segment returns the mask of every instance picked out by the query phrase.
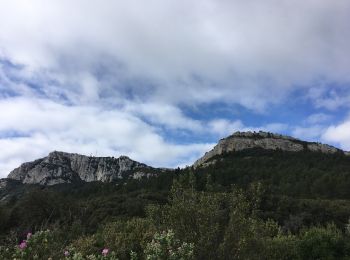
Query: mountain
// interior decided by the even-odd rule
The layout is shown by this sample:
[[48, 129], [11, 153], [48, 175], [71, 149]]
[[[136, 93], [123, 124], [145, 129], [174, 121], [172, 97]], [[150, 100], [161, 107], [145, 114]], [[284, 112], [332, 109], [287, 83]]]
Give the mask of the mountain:
[[237, 132], [233, 134], [226, 138], [220, 140], [218, 144], [210, 151], [208, 152], [194, 163], [194, 167], [202, 167], [207, 165], [213, 163], [212, 158], [226, 153], [233, 152], [241, 151], [249, 149], [259, 148], [267, 150], [278, 150], [290, 152], [299, 152], [307, 150], [307, 151], [318, 152], [329, 154], [333, 154], [337, 153], [348, 154], [348, 153], [329, 145], [313, 142], [308, 142], [297, 139], [293, 137], [265, 132], [259, 131], [261, 132]]
[[[216, 250], [225, 242], [229, 249], [238, 244], [236, 234], [244, 236], [241, 244], [246, 244], [246, 238], [253, 239], [249, 247], [250, 252], [256, 252], [256, 238], [263, 239], [261, 246], [266, 249], [269, 242], [272, 249], [281, 252], [296, 252], [289, 246], [296, 244], [299, 249], [302, 242], [313, 245], [320, 244], [325, 252], [323, 241], [338, 241], [339, 234], [344, 234], [346, 243], [350, 240], [344, 228], [349, 226], [350, 206], [350, 157], [346, 152], [328, 145], [303, 141], [292, 137], [262, 132], [237, 132], [222, 140], [191, 167], [172, 170], [153, 168], [125, 157], [95, 157], [59, 152], [54, 152], [43, 158], [22, 165], [10, 173], [9, 178], [0, 180], [0, 245], [12, 243], [8, 238], [14, 234], [21, 240], [28, 231], [47, 230], [57, 230], [62, 238], [53, 240], [59, 242], [58, 255], [62, 255], [62, 248], [75, 248], [80, 245], [100, 253], [102, 245], [111, 248], [109, 242], [121, 241], [115, 248], [124, 250], [135, 239], [158, 230], [175, 230], [179, 237], [193, 242], [198, 250], [215, 245]], [[287, 257], [252, 257], [254, 259], [325, 259], [321, 257], [296, 257], [292, 255]], [[208, 258], [206, 252], [195, 259], [217, 259], [218, 251]], [[328, 228], [314, 234], [313, 225], [318, 231], [322, 225]], [[131, 248], [127, 252], [119, 259], [128, 259]], [[142, 243], [153, 241], [151, 237], [147, 237]], [[223, 259], [232, 259], [231, 251]], [[344, 259], [335, 255], [326, 259]], [[13, 259], [11, 255], [0, 259]], [[309, 233], [317, 236], [310, 238]], [[249, 256], [241, 259], [253, 259]], [[334, 239], [329, 236], [334, 233]], [[338, 228], [332, 232], [334, 226]]]
[[[104, 182], [111, 182], [123, 179], [138, 179], [153, 176], [165, 171], [164, 169], [156, 169], [141, 163], [134, 161], [124, 155], [118, 158], [110, 157], [102, 157], [86, 156], [77, 154], [54, 151], [45, 157], [34, 161], [25, 163], [15, 169], [8, 175], [8, 179], [16, 181], [25, 184], [38, 184], [47, 186], [66, 183], [91, 182], [97, 181]], [[193, 168], [204, 167], [215, 164], [218, 158], [222, 157], [226, 154], [253, 149], [258, 149], [270, 151], [300, 152], [305, 151], [316, 152], [324, 154], [336, 154], [349, 155], [349, 153], [329, 145], [318, 143], [304, 141], [288, 136], [259, 131], [261, 132], [237, 132], [225, 138], [220, 140], [216, 146], [193, 164]], [[6, 179], [0, 182], [0, 188], [6, 186]]]
[[54, 151], [45, 157], [34, 161], [25, 163], [15, 169], [8, 175], [8, 179], [20, 181], [25, 184], [31, 184], [52, 185], [64, 183], [85, 182], [101, 181], [102, 182], [111, 182], [119, 179], [132, 178], [136, 179], [153, 174], [149, 171], [153, 168], [143, 164], [132, 160], [126, 156], [122, 156], [118, 158], [110, 157], [100, 157], [86, 156], [77, 154]]

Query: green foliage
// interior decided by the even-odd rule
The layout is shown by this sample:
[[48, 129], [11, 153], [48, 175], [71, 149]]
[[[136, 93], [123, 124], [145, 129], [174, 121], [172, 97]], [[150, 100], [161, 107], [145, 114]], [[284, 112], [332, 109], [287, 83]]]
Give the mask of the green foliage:
[[219, 254], [223, 259], [228, 259], [233, 257], [239, 259], [260, 259], [261, 255], [265, 247], [264, 243], [268, 239], [277, 235], [280, 231], [278, 225], [273, 220], [264, 221], [258, 218], [256, 214], [256, 211], [259, 205], [259, 199], [258, 195], [261, 189], [260, 185], [254, 185], [250, 188], [248, 194], [239, 189], [235, 189], [231, 194], [230, 198], [229, 211], [230, 211], [229, 220], [225, 228], [223, 240], [219, 248], [220, 249]]
[[278, 231], [278, 227], [275, 223], [271, 221], [265, 222], [250, 217], [246, 218], [240, 214], [233, 214], [231, 217], [225, 233], [224, 239], [220, 247], [221, 251], [220, 254], [223, 259], [235, 258], [236, 259], [261, 259], [261, 256], [265, 249], [265, 241], [275, 236]]
[[118, 259], [114, 252], [109, 252], [106, 254], [97, 254], [83, 255], [82, 253], [78, 252], [79, 253], [73, 252], [71, 252], [71, 253], [63, 259], [68, 260], [118, 260]]
[[[192, 169], [197, 180], [197, 189], [207, 190], [208, 177], [211, 183], [211, 189], [217, 192], [228, 192], [233, 184], [245, 190], [253, 183], [261, 183], [264, 188], [260, 197], [261, 201], [261, 206], [259, 210], [259, 216], [265, 220], [272, 218], [280, 224], [285, 225], [285, 229], [292, 232], [298, 232], [302, 227], [333, 222], [339, 227], [344, 226], [350, 214], [350, 172], [350, 157], [340, 153], [332, 154], [327, 154], [307, 151], [303, 152], [295, 152], [275, 151], [260, 149], [252, 149], [224, 154], [211, 159], [216, 161], [208, 167]], [[188, 173], [191, 169], [185, 169], [184, 174]]]
[[[350, 159], [341, 154], [328, 155], [308, 152], [294, 153], [254, 149], [224, 155], [208, 168], [189, 168], [162, 173], [158, 178], [131, 180], [124, 183], [93, 183], [66, 185], [58, 185], [53, 187], [23, 186], [11, 181], [9, 198], [0, 202], [0, 259], [117, 259], [288, 259], [350, 259], [350, 192], [348, 188], [350, 184]], [[33, 231], [34, 235], [26, 239], [27, 230]], [[41, 231], [49, 229], [53, 231]]]
[[0, 258], [3, 259], [47, 259], [51, 257], [60, 257], [56, 254], [61, 251], [62, 247], [61, 241], [58, 238], [57, 234], [48, 230], [46, 231], [40, 231], [33, 235], [30, 233], [27, 234], [27, 237], [20, 242], [19, 245], [16, 245], [11, 248], [3, 248], [0, 252]]
[[119, 259], [129, 259], [131, 251], [143, 259], [143, 252], [146, 245], [152, 238], [155, 232], [155, 229], [147, 219], [135, 218], [127, 220], [120, 220], [108, 223], [104, 225], [93, 235], [85, 236], [80, 237], [72, 242], [69, 247], [71, 251], [78, 252], [83, 256], [91, 255], [95, 254], [101, 250], [101, 248], [107, 248], [114, 253], [115, 257]]
[[314, 227], [310, 229], [305, 230], [301, 235], [299, 244], [299, 248], [300, 254], [302, 259], [342, 259], [347, 252], [346, 244], [343, 236], [340, 230], [339, 230], [333, 225], [329, 225], [326, 227]]
[[169, 231], [164, 231], [160, 233], [156, 233], [153, 238], [151, 242], [147, 244], [145, 251], [145, 259], [150, 260], [188, 260], [193, 259], [193, 251], [194, 245], [191, 243], [182, 242], [175, 238], [175, 233], [171, 230], [167, 230]]
[[214, 157], [210, 159], [217, 162], [205, 168], [198, 168], [194, 172], [200, 180], [200, 186], [204, 186], [207, 176], [205, 175], [210, 174], [213, 181], [225, 187], [234, 183], [245, 188], [251, 183], [259, 181], [264, 183], [274, 189], [274, 193], [287, 195], [295, 197], [350, 199], [350, 191], [348, 188], [350, 185], [350, 157], [340, 153], [332, 154], [319, 153], [310, 151], [298, 152], [275, 151], [260, 149], [250, 149], [237, 152], [229, 153]]
[[261, 255], [265, 256], [265, 259], [276, 260], [284, 260], [297, 259], [301, 259], [298, 250], [299, 241], [297, 237], [293, 235], [288, 234], [284, 235], [282, 234], [278, 234], [278, 235], [268, 238], [264, 241], [264, 248], [261, 253]]
[[16, 226], [20, 231], [31, 230], [42, 230], [50, 227], [55, 224], [61, 225], [73, 223], [73, 216], [77, 211], [77, 207], [73, 201], [59, 194], [49, 191], [44, 191], [36, 190], [26, 194], [16, 203], [12, 209], [9, 222], [9, 225]]
[[9, 214], [8, 210], [5, 209], [0, 207], [0, 234], [6, 231], [6, 226], [8, 225], [9, 219]]
[[197, 192], [194, 189], [188, 188], [183, 189], [176, 181], [171, 193], [169, 204], [162, 207], [154, 207], [149, 210], [149, 218], [159, 230], [170, 229], [174, 231], [178, 238], [189, 243], [193, 243], [196, 245], [195, 254], [199, 257], [215, 256], [216, 252], [212, 249], [218, 247], [224, 228], [224, 223], [227, 218], [227, 210], [225, 210], [225, 203], [227, 203], [226, 194], [221, 194]]
[[142, 258], [143, 254], [143, 248], [145, 248], [147, 242], [151, 240], [155, 231], [154, 227], [151, 224], [147, 219], [135, 218], [125, 221], [118, 221], [110, 223], [104, 226], [102, 230], [98, 235], [99, 239], [110, 249], [115, 252], [117, 256], [121, 259], [127, 259], [129, 256], [131, 251], [135, 253]]
[[70, 252], [78, 252], [82, 255], [84, 256], [93, 254], [99, 251], [103, 247], [102, 240], [101, 242], [97, 239], [96, 235], [91, 235], [89, 236], [82, 236], [72, 242], [68, 247]]

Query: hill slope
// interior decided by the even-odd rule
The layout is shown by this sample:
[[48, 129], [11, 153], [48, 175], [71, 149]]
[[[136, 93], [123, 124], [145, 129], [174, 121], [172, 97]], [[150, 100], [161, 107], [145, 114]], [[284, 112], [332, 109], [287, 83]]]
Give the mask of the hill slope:
[[[294, 138], [261, 132], [257, 133], [236, 133], [224, 139], [195, 165], [184, 169], [166, 170], [148, 167], [125, 157], [116, 158], [106, 157], [102, 158], [55, 152], [44, 158], [23, 165], [12, 172], [7, 179], [0, 180], [0, 244], [14, 244], [7, 238], [14, 233], [21, 239], [24, 232], [50, 229], [62, 235], [57, 251], [62, 255], [62, 248], [84, 244], [88, 253], [101, 252], [101, 248], [106, 245], [113, 250], [119, 250], [120, 259], [129, 259], [130, 250], [141, 252], [141, 245], [152, 241], [151, 237], [143, 238], [135, 244], [128, 239], [138, 238], [144, 234], [154, 234], [155, 230], [173, 230], [179, 239], [196, 244], [196, 259], [217, 259], [220, 252], [224, 255], [219, 259], [231, 259], [233, 249], [251, 239], [252, 243], [243, 259], [349, 259], [340, 257], [348, 254], [349, 250], [338, 250], [345, 243], [337, 242], [333, 251], [324, 247], [323, 239], [327, 241], [349, 240], [350, 234], [344, 233], [350, 214], [350, 158], [345, 152], [327, 145], [305, 142]], [[315, 234], [310, 241], [312, 249], [317, 245], [321, 245], [323, 253], [336, 252], [336, 257], [311, 256], [297, 251], [309, 242], [310, 229]], [[271, 250], [275, 257], [262, 257], [268, 241], [273, 246]], [[256, 239], [261, 239], [263, 249], [257, 249]], [[237, 238], [242, 239], [242, 243], [237, 243]], [[250, 256], [257, 251], [256, 258]], [[221, 252], [222, 247], [229, 251]], [[305, 252], [314, 252], [309, 248]]]

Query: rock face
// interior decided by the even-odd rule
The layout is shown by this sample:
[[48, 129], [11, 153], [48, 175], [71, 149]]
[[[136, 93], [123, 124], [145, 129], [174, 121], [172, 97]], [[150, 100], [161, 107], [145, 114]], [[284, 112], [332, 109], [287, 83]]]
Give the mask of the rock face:
[[0, 179], [0, 189], [2, 189], [6, 187], [8, 181], [6, 180], [8, 179]]
[[149, 177], [143, 170], [152, 169], [149, 166], [132, 160], [126, 156], [122, 156], [118, 158], [110, 157], [95, 157], [54, 151], [46, 157], [30, 162], [25, 163], [11, 172], [8, 176], [8, 178], [20, 181], [26, 184], [32, 184], [53, 185], [63, 183], [70, 183], [82, 181], [85, 182], [99, 181], [106, 182], [111, 182], [119, 179], [128, 178], [140, 178], [143, 176]]
[[343, 151], [332, 146], [318, 143], [308, 142], [302, 141], [293, 137], [276, 134], [269, 133], [260, 131], [261, 132], [237, 132], [230, 136], [226, 138], [220, 140], [218, 144], [210, 151], [206, 153], [203, 157], [196, 161], [193, 166], [195, 167], [204, 166], [208, 164], [208, 160], [217, 155], [220, 155], [224, 153], [244, 150], [254, 148], [259, 148], [271, 150], [279, 150], [295, 152], [306, 150], [317, 152], [330, 153], [334, 153], [339, 152], [344, 153]]

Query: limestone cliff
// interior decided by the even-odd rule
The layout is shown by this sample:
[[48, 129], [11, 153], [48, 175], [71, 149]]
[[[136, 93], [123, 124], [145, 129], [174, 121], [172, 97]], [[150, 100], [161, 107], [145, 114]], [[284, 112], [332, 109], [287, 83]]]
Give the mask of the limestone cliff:
[[20, 181], [26, 184], [34, 184], [51, 185], [63, 183], [69, 183], [81, 181], [86, 182], [98, 181], [109, 182], [125, 178], [140, 178], [143, 176], [149, 177], [149, 173], [144, 172], [145, 169], [152, 169], [149, 166], [132, 160], [126, 156], [122, 156], [118, 158], [110, 157], [99, 157], [87, 156], [76, 154], [60, 152], [55, 151], [51, 153], [46, 157], [30, 162], [25, 163], [11, 172], [8, 176], [8, 178]]
[[276, 134], [269, 133], [260, 131], [261, 132], [237, 132], [230, 136], [226, 138], [220, 140], [219, 142], [212, 150], [208, 152], [201, 158], [196, 161], [193, 166], [196, 167], [201, 166], [205, 166], [211, 158], [217, 155], [220, 155], [224, 153], [238, 151], [254, 148], [259, 148], [273, 150], [279, 150], [295, 152], [307, 150], [318, 152], [329, 153], [334, 153], [339, 152], [344, 153], [343, 151], [332, 146], [319, 143], [309, 142], [302, 141], [293, 137]]
[[[156, 174], [153, 172], [162, 172], [171, 170], [158, 169], [152, 172], [153, 168], [141, 163], [132, 160], [126, 156], [122, 156], [118, 158], [110, 157], [96, 157], [55, 151], [51, 153], [46, 157], [31, 162], [25, 163], [15, 169], [9, 174], [8, 179], [19, 181], [26, 184], [30, 184], [53, 185], [62, 183], [85, 182], [91, 182], [95, 181], [110, 182], [122, 179], [134, 179], [147, 178]], [[225, 153], [255, 148], [259, 148], [271, 150], [280, 150], [293, 152], [297, 152], [306, 150], [331, 154], [340, 152], [349, 156], [350, 152], [345, 152], [332, 146], [319, 143], [302, 141], [293, 137], [269, 133], [268, 132], [237, 132], [227, 138], [221, 139], [217, 145], [194, 163], [193, 167], [205, 166], [213, 162], [211, 158]], [[0, 181], [0, 189], [6, 186], [6, 179]]]

